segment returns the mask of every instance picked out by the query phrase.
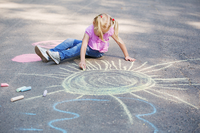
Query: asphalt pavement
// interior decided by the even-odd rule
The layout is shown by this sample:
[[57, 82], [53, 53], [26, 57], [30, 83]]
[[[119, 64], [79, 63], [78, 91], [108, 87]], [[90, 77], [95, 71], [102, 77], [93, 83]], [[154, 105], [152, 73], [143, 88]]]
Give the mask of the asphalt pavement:
[[[59, 0], [55, 1], [51, 0], [42, 0], [38, 1], [32, 0], [2, 0], [0, 3], [0, 83], [6, 83], [10, 86], [4, 87], [0, 87], [0, 133], [22, 133], [33, 132], [56, 133], [169, 133], [200, 133], [200, 127], [200, 31], [200, 0], [194, 0], [116, 0]], [[101, 58], [86, 58], [87, 69], [83, 72], [78, 66], [80, 61], [79, 57], [62, 61], [58, 66], [52, 61], [46, 63], [42, 62], [40, 58], [35, 54], [34, 48], [37, 44], [44, 48], [49, 49], [54, 47], [67, 38], [82, 39], [86, 28], [91, 25], [94, 17], [99, 14], [104, 12], [110, 14], [119, 24], [119, 35], [125, 43], [130, 57], [136, 58], [136, 62], [129, 62], [124, 60], [124, 55], [119, 47], [111, 37], [110, 44], [108, 52]], [[31, 90], [23, 92], [17, 92], [16, 89], [24, 86], [31, 87]], [[13, 103], [10, 99], [22, 95], [25, 97]], [[42, 96], [45, 90], [47, 91], [47, 96]]]

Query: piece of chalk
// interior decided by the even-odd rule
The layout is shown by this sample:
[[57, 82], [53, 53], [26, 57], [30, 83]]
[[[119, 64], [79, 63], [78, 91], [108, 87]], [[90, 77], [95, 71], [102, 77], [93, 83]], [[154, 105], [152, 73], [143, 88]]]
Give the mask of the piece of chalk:
[[87, 69], [83, 68], [83, 72], [84, 71]]
[[11, 98], [11, 102], [12, 102], [23, 99], [25, 97], [22, 95], [19, 96]]
[[26, 88], [26, 86], [21, 87], [16, 89], [17, 92], [21, 91], [21, 90]]
[[47, 90], [46, 89], [43, 93], [44, 98], [47, 94]]
[[31, 86], [24, 88], [20, 90], [22, 92], [31, 90]]
[[1, 83], [1, 87], [8, 87], [10, 85], [6, 83]]

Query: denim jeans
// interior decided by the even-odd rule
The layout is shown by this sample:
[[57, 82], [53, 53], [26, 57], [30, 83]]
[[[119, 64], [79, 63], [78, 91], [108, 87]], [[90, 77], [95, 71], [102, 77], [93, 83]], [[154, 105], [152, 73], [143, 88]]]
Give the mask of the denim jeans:
[[[59, 52], [61, 60], [62, 60], [78, 56], [80, 55], [81, 46], [82, 44], [82, 40], [70, 39], [68, 39], [64, 41], [55, 47], [55, 48], [49, 50], [55, 52]], [[94, 57], [98, 58], [99, 57], [103, 56], [104, 53], [100, 53], [99, 51], [91, 49], [89, 46], [87, 46], [86, 53], [87, 56]]]

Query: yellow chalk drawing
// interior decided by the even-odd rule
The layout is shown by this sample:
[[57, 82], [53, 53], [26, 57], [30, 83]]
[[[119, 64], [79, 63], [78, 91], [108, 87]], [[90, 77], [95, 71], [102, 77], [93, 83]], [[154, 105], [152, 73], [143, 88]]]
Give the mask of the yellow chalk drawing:
[[79, 99], [83, 97], [85, 95], [80, 95], [80, 96], [75, 99]]
[[[172, 97], [180, 101], [193, 107], [197, 109], [198, 109], [198, 107], [187, 102], [181, 99], [180, 98], [173, 95], [169, 94], [165, 92], [164, 94]], [[154, 90], [155, 91], [159, 93], [163, 93], [162, 92]]]
[[118, 98], [113, 95], [109, 95], [119, 102], [122, 106], [128, 117], [131, 124], [133, 124], [133, 119], [131, 114], [126, 105]]
[[137, 98], [147, 101], [149, 101], [147, 99], [137, 95], [133, 93], [129, 93], [132, 95]]
[[[126, 94], [130, 94], [131, 96], [147, 101], [149, 100], [143, 96], [139, 96], [136, 92], [141, 91], [145, 92], [147, 94], [160, 98], [178, 103], [183, 103], [195, 108], [198, 109], [198, 107], [178, 97], [178, 96], [163, 92], [163, 90], [170, 90], [183, 91], [188, 89], [181, 87], [191, 85], [188, 78], [159, 78], [162, 76], [154, 74], [156, 72], [171, 67], [175, 63], [190, 61], [200, 60], [200, 58], [197, 59], [181, 60], [170, 62], [163, 63], [150, 66], [147, 66], [147, 61], [138, 67], [134, 67], [134, 62], [131, 62], [129, 67], [122, 65], [122, 60], [120, 60], [116, 63], [113, 61], [100, 60], [95, 60], [93, 64], [91, 61], [86, 61], [87, 65], [86, 71], [80, 70], [77, 64], [73, 63], [71, 64], [67, 64], [66, 68], [59, 67], [60, 71], [58, 74], [34, 74], [19, 73], [22, 75], [37, 76], [41, 76], [53, 78], [62, 79], [62, 84], [46, 87], [49, 88], [55, 87], [59, 88], [63, 88], [60, 90], [47, 93], [49, 95], [61, 92], [64, 92], [72, 94], [76, 94], [81, 95], [77, 99], [81, 98], [85, 95], [100, 95], [98, 96], [105, 95], [110, 96], [115, 99], [119, 103], [126, 113], [131, 124], [133, 124], [133, 118], [128, 108], [120, 99], [115, 96], [117, 95]], [[30, 100], [42, 97], [42, 96], [37, 96], [26, 99], [26, 100]], [[195, 85], [200, 85], [198, 84], [192, 84]]]
[[155, 83], [153, 79], [147, 75], [143, 74], [139, 72], [132, 72], [124, 70], [109, 70], [105, 69], [107, 70], [100, 70], [102, 71], [96, 70], [91, 70], [83, 72], [77, 72], [69, 76], [63, 81], [62, 85], [66, 92], [74, 94], [89, 95], [116, 95], [128, 93], [141, 90], [147, 89], [150, 87], [154, 86]]

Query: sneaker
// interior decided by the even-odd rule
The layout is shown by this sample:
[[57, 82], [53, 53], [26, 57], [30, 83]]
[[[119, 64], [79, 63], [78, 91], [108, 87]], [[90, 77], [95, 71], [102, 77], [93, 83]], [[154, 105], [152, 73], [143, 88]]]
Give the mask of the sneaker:
[[43, 62], [48, 62], [49, 61], [49, 57], [46, 53], [47, 50], [43, 48], [38, 45], [36, 46], [35, 47], [35, 51], [37, 55], [41, 58]]
[[57, 64], [61, 63], [60, 62], [60, 57], [59, 52], [53, 52], [49, 50], [45, 52], [47, 53], [47, 55]]

